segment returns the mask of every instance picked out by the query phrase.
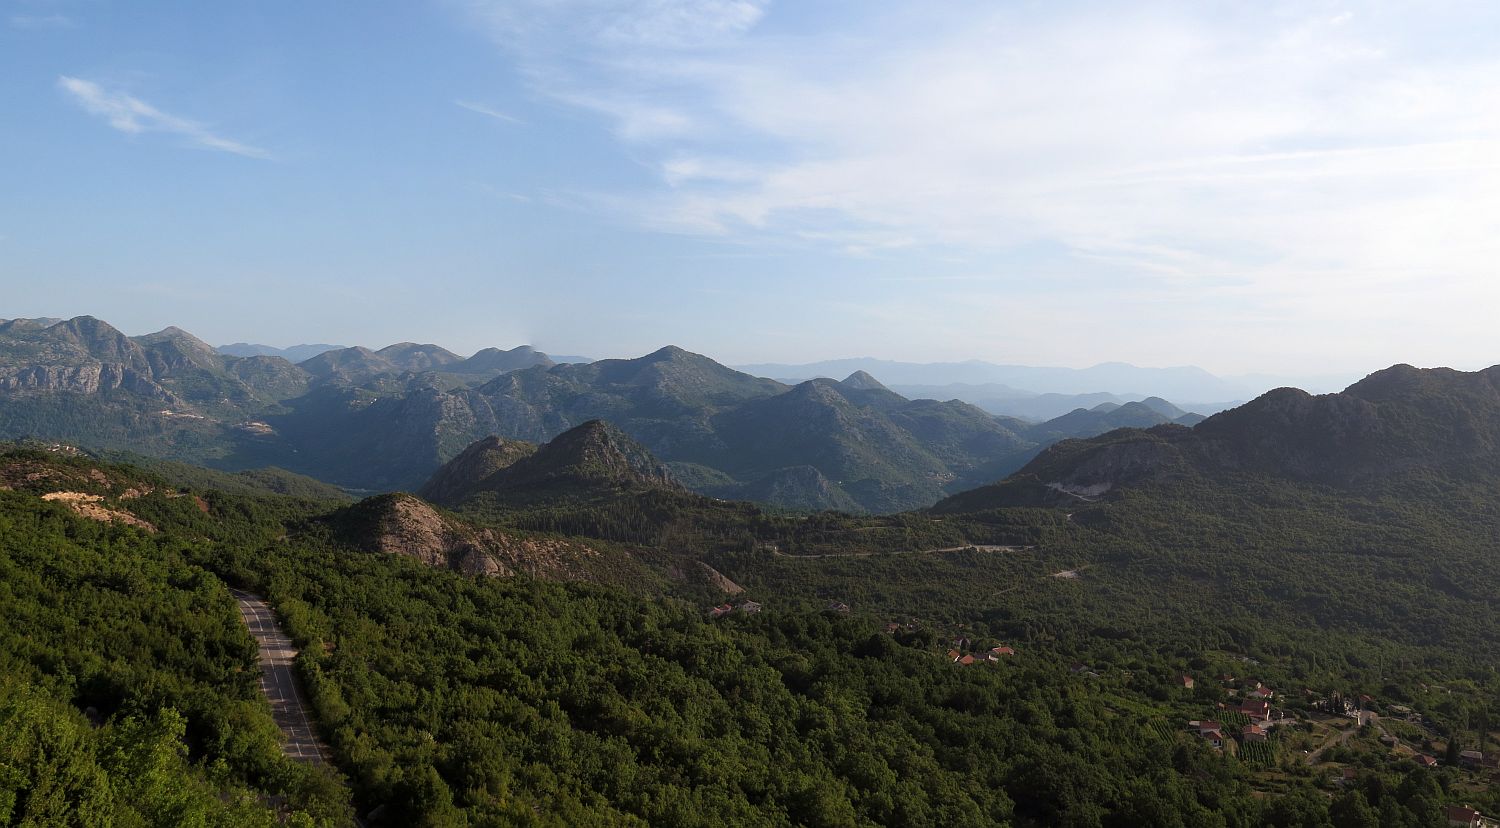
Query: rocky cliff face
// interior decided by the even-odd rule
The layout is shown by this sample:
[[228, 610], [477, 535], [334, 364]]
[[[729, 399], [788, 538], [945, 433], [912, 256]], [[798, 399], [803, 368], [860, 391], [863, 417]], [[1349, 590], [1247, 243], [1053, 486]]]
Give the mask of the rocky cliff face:
[[555, 580], [589, 579], [587, 561], [598, 556], [598, 551], [582, 543], [558, 539], [531, 537], [472, 525], [441, 513], [420, 499], [410, 495], [397, 494], [374, 497], [344, 510], [333, 519], [347, 540], [362, 548], [385, 554], [407, 555], [429, 566], [444, 567], [470, 575], [509, 576], [518, 573]]
[[149, 378], [122, 364], [94, 362], [82, 365], [62, 365], [19, 367], [8, 369], [6, 373], [0, 375], [0, 392], [16, 393], [33, 392], [64, 392], [84, 394], [98, 394], [122, 390], [170, 405], [180, 405], [180, 400]]

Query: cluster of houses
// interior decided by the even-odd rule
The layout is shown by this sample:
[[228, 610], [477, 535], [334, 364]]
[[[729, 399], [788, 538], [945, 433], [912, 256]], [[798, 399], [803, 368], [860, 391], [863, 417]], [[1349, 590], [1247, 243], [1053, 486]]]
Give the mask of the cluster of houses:
[[[1219, 710], [1238, 712], [1250, 722], [1240, 729], [1239, 738], [1241, 743], [1262, 742], [1270, 738], [1270, 726], [1286, 717], [1283, 711], [1274, 711], [1270, 706], [1276, 692], [1257, 681], [1253, 685], [1242, 688], [1243, 698], [1237, 705], [1219, 703]], [[1225, 729], [1220, 722], [1209, 720], [1194, 720], [1188, 722], [1189, 730], [1196, 730], [1201, 738], [1217, 749], [1222, 749], [1226, 740]], [[1194, 689], [1197, 681], [1191, 676], [1185, 674], [1178, 676], [1175, 683], [1187, 690]], [[1233, 686], [1236, 681], [1233, 676], [1221, 675], [1217, 680], [1224, 685]]]
[[746, 600], [741, 603], [737, 606], [726, 603], [713, 607], [709, 611], [709, 617], [715, 619], [725, 616], [737, 611], [747, 614], [759, 613], [762, 609], [762, 605], [754, 601]]
[[[1196, 730], [1201, 738], [1217, 749], [1222, 749], [1226, 741], [1225, 728], [1220, 722], [1209, 720], [1193, 720], [1188, 722], [1189, 730]], [[1268, 740], [1270, 736], [1269, 730], [1264, 725], [1250, 724], [1240, 729], [1240, 743], [1262, 742]]]
[[1003, 658], [1015, 655], [1015, 651], [1012, 647], [1001, 645], [993, 647], [986, 651], [977, 651], [966, 653], [962, 651], [972, 647], [972, 642], [963, 636], [952, 641], [953, 648], [947, 652], [947, 657], [950, 662], [962, 666], [966, 666], [978, 663], [997, 663]]

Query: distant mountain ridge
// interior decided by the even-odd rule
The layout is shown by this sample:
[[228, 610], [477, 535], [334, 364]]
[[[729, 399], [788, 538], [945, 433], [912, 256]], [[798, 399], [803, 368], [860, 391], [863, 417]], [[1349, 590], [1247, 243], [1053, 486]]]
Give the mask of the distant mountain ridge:
[[1484, 482], [1500, 479], [1500, 365], [1474, 373], [1398, 365], [1376, 372], [1339, 393], [1314, 396], [1294, 388], [1275, 389], [1242, 406], [1210, 417], [1190, 429], [1175, 425], [1122, 429], [1086, 439], [1058, 441], [1004, 481], [939, 503], [938, 510], [985, 508], [1046, 500], [1048, 490], [1060, 497], [1097, 498], [1130, 486], [1201, 476], [1216, 480], [1235, 475], [1255, 475], [1338, 487], [1377, 488], [1432, 472], [1447, 480]]
[[219, 346], [215, 349], [223, 355], [240, 357], [257, 356], [274, 356], [283, 358], [295, 364], [304, 361], [327, 351], [343, 349], [348, 346], [325, 344], [301, 344], [283, 348], [259, 344], [241, 342]]
[[[1277, 385], [1306, 385], [1316, 390], [1333, 390], [1357, 378], [1311, 377], [1307, 383], [1296, 378], [1261, 375], [1222, 378], [1195, 366], [1155, 368], [1108, 361], [1086, 368], [1053, 367], [998, 364], [975, 359], [959, 362], [914, 363], [863, 357], [801, 364], [762, 363], [736, 366], [739, 370], [792, 382], [821, 377], [837, 378], [858, 370], [866, 372], [898, 391], [905, 389], [921, 396], [964, 399], [996, 412], [1024, 416], [1020, 411], [999, 410], [991, 404], [1003, 401], [1019, 401], [1045, 394], [1074, 395], [1105, 393], [1134, 398], [1154, 395], [1197, 405], [1218, 404], [1247, 399]], [[1046, 411], [1037, 416], [1045, 419], [1072, 408]], [[1085, 406], [1082, 400], [1072, 407]]]
[[417, 489], [444, 464], [487, 436], [540, 445], [592, 420], [604, 421], [660, 459], [672, 477], [702, 494], [729, 499], [749, 498], [795, 508], [887, 512], [915, 508], [1006, 475], [1056, 438], [1083, 436], [1121, 426], [1174, 422], [1177, 409], [1160, 400], [1164, 414], [1143, 403], [1071, 412], [1058, 422], [1037, 424], [991, 414], [960, 400], [907, 399], [868, 372], [854, 371], [841, 380], [817, 379], [790, 386], [733, 369], [672, 345], [638, 358], [559, 364], [532, 348], [486, 349], [467, 358], [432, 344], [399, 343], [377, 350], [355, 347], [325, 351], [296, 366], [276, 356], [227, 357], [178, 328], [131, 339], [96, 318], [82, 318], [47, 324], [17, 319], [0, 325], [0, 436], [63, 440], [102, 450], [126, 450], [226, 469], [278, 466], [359, 492]]

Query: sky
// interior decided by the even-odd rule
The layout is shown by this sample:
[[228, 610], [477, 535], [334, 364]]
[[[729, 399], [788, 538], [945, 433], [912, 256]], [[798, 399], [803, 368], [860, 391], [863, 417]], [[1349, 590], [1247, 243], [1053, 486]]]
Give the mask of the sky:
[[367, 3], [0, 0], [0, 317], [95, 315], [134, 335], [176, 324], [215, 344], [435, 342], [458, 352], [528, 343], [553, 353], [632, 357], [672, 343], [729, 363], [810, 361], [851, 356], [1082, 366], [1110, 360], [1157, 366], [1194, 364], [1222, 374], [1367, 372], [1396, 362], [1474, 369], [1500, 360], [1500, 3], [1449, 1], [978, 2], [855, 0], [419, 0]]

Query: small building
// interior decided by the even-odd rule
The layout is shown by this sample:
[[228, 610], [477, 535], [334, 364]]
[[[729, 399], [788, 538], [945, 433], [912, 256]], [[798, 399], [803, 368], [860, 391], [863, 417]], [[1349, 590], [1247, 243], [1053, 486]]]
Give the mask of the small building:
[[1200, 736], [1212, 746], [1216, 749], [1222, 749], [1224, 738], [1220, 730], [1205, 730], [1200, 732]]
[[1438, 762], [1435, 757], [1424, 754], [1418, 754], [1415, 758], [1416, 763], [1421, 767], [1430, 768], [1434, 768], [1438, 766]]
[[1193, 690], [1195, 686], [1195, 682], [1192, 677], [1184, 674], [1179, 677], [1179, 683], [1184, 689]]
[[976, 660], [973, 655], [964, 655], [958, 659], [957, 663], [963, 666], [968, 666], [974, 664]]
[[1485, 821], [1477, 810], [1466, 806], [1446, 806], [1445, 815], [1450, 826], [1469, 828], [1480, 828]]
[[760, 603], [752, 601], [746, 601], [739, 606], [740, 611], [747, 614], [759, 613], [762, 609], [762, 605]]
[[1254, 722], [1264, 722], [1270, 720], [1270, 713], [1269, 702], [1262, 700], [1249, 700], [1242, 702], [1239, 706], [1238, 711], [1246, 716]]
[[1011, 656], [1015, 654], [1014, 649], [1008, 646], [997, 646], [988, 651], [995, 656]]
[[893, 634], [901, 630], [901, 624], [896, 622], [892, 622], [885, 625], [884, 631], [889, 634]]
[[850, 607], [845, 603], [838, 601], [831, 601], [825, 608], [826, 611], [842, 614], [849, 614], [851, 611]]
[[1480, 766], [1483, 761], [1484, 757], [1483, 753], [1477, 750], [1462, 750], [1459, 755], [1459, 761], [1462, 766], [1468, 768], [1475, 768]]
[[955, 663], [959, 661], [961, 657], [961, 653], [955, 649], [950, 649], [947, 654], [948, 660]]
[[709, 614], [710, 618], [719, 618], [732, 612], [734, 608], [730, 604], [726, 603], [710, 609]]
[[1268, 740], [1268, 731], [1263, 727], [1256, 725], [1248, 725], [1241, 730], [1241, 737], [1243, 742], [1262, 742]]
[[1248, 692], [1247, 696], [1253, 699], [1268, 700], [1274, 697], [1274, 691], [1267, 687], [1257, 684], [1257, 686]]
[[971, 647], [971, 641], [966, 637], [961, 636], [953, 640], [952, 645], [954, 648], [961, 649], [965, 649]]

